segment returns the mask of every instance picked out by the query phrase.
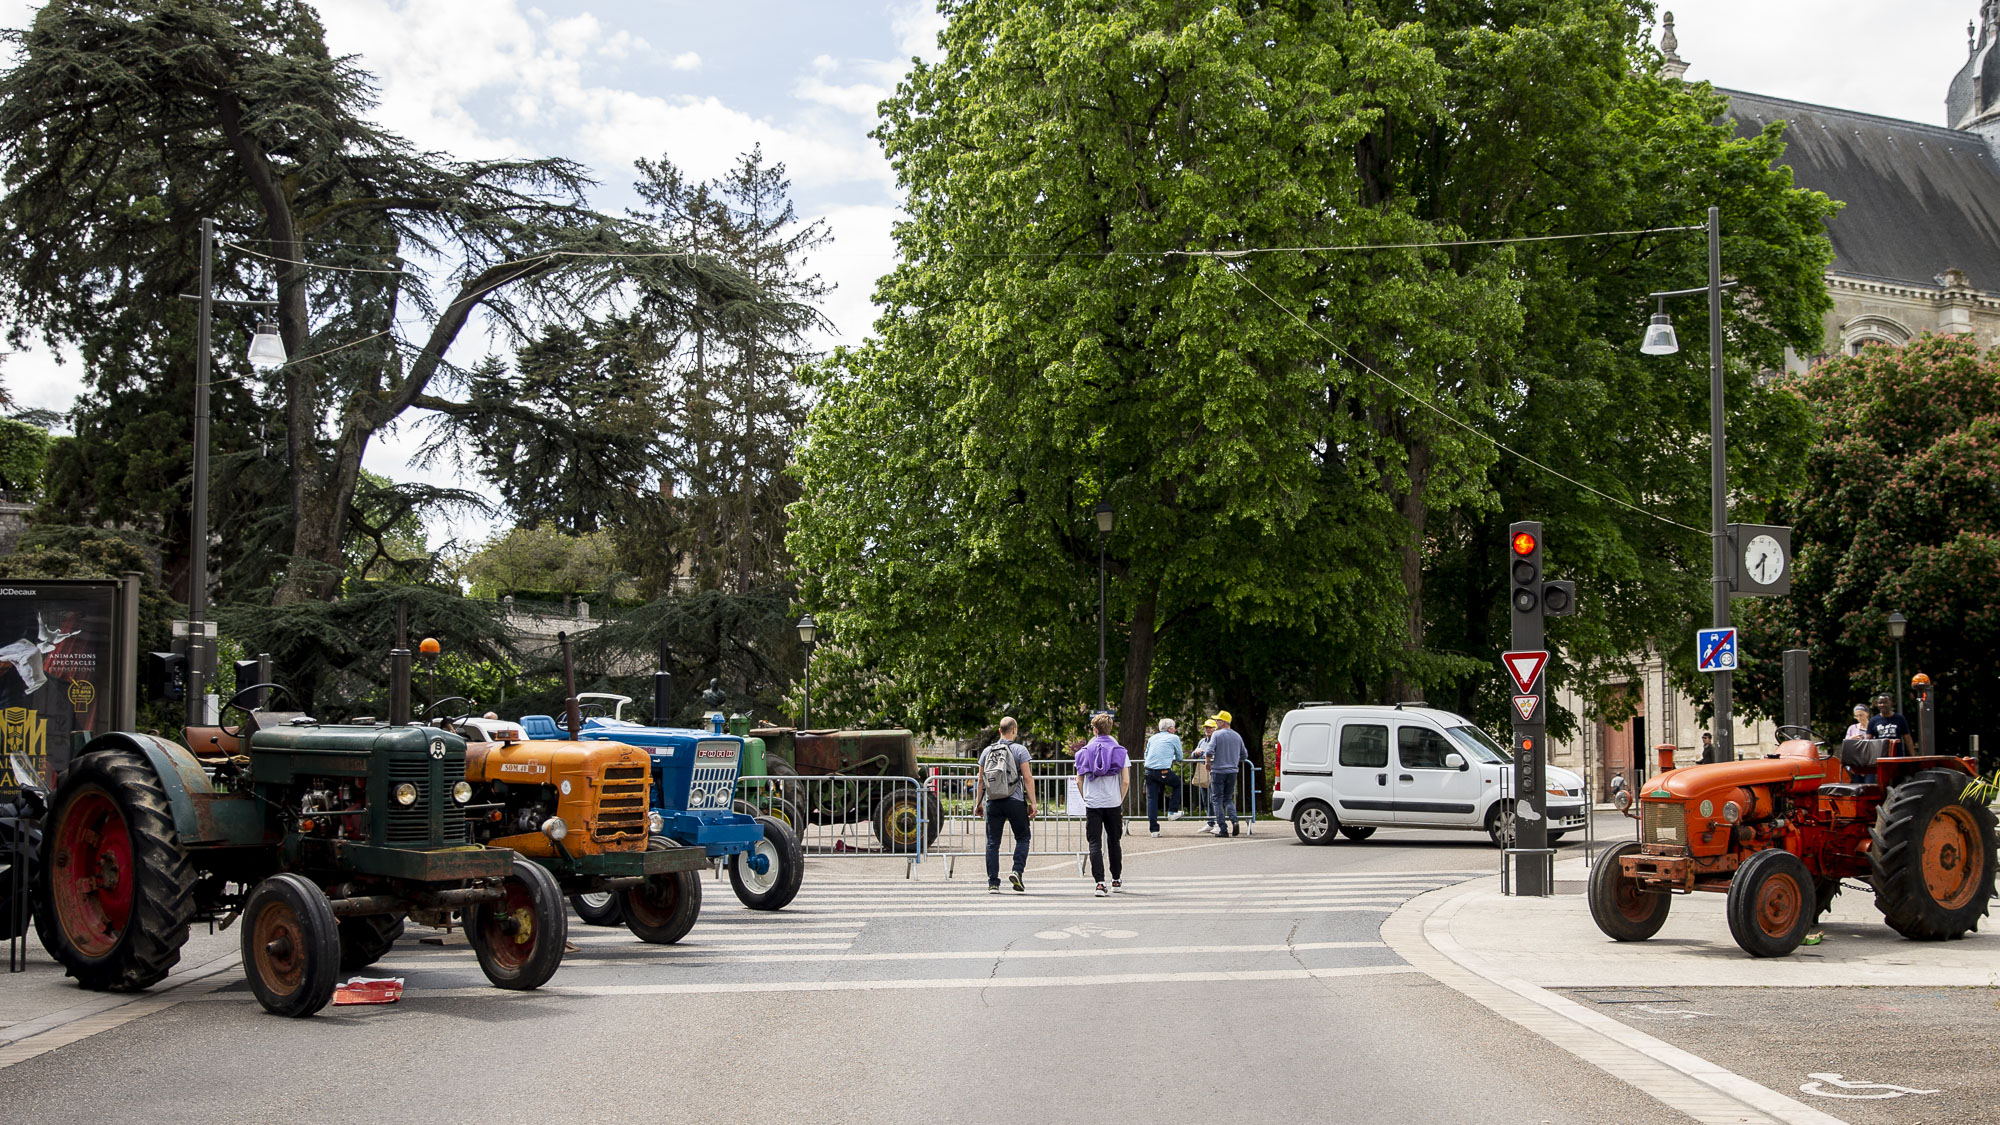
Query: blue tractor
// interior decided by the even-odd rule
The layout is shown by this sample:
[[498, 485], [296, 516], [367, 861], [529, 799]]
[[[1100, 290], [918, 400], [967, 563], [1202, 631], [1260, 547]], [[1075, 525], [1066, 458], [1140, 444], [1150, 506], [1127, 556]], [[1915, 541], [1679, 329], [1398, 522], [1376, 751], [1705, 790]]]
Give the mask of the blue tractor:
[[[735, 812], [734, 802], [744, 740], [723, 731], [721, 719], [712, 720], [713, 730], [645, 726], [621, 718], [630, 697], [586, 692], [576, 698], [584, 714], [578, 739], [612, 741], [646, 750], [651, 758], [653, 782], [650, 806], [662, 816], [661, 838], [677, 847], [702, 848], [711, 860], [727, 858], [732, 886], [739, 900], [752, 909], [779, 910], [794, 900], [802, 883], [804, 856], [797, 835], [776, 817]], [[619, 902], [610, 896], [577, 895], [571, 902], [584, 922], [615, 926], [623, 921]], [[683, 893], [670, 909], [681, 937], [693, 926], [700, 909], [700, 881], [691, 877], [682, 884]], [[520, 724], [532, 739], [560, 739], [568, 736], [552, 716], [527, 715]]]

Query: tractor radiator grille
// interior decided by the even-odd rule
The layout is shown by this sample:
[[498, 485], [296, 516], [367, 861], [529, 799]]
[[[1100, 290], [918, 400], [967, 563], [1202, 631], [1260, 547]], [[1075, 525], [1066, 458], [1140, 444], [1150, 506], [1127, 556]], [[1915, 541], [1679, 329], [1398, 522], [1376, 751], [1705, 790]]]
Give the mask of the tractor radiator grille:
[[1675, 802], [1642, 801], [1643, 842], [1654, 844], [1668, 844], [1684, 846], [1688, 844], [1684, 806]]
[[689, 809], [731, 809], [739, 766], [740, 744], [734, 741], [714, 740], [697, 743], [688, 805]]
[[595, 839], [604, 843], [643, 842], [647, 835], [648, 782], [645, 768], [607, 768], [600, 790], [598, 809], [593, 831]]
[[[390, 843], [428, 843], [431, 832], [429, 802], [433, 794], [429, 758], [391, 760], [388, 766], [386, 840]], [[394, 798], [395, 789], [404, 782], [412, 783], [417, 789], [417, 800], [410, 806], [400, 805]]]

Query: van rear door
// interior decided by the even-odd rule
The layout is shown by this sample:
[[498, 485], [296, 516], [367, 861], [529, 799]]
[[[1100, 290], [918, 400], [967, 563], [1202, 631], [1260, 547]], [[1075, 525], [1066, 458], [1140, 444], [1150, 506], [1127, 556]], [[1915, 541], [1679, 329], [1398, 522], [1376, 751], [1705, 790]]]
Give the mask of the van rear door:
[[[1302, 783], [1308, 780], [1324, 785], [1330, 784], [1332, 766], [1333, 728], [1329, 722], [1302, 722], [1295, 723], [1285, 740], [1282, 764], [1283, 776], [1286, 780], [1299, 779]], [[1296, 790], [1299, 785], [1284, 785], [1286, 790]]]

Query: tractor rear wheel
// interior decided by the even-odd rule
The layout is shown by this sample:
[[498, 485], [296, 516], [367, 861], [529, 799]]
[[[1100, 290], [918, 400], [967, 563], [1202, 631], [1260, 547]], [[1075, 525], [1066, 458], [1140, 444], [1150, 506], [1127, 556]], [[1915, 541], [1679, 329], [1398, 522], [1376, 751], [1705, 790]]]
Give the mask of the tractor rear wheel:
[[1627, 840], [1619, 843], [1602, 853], [1590, 872], [1588, 900], [1592, 917], [1602, 932], [1617, 941], [1642, 941], [1654, 936], [1663, 926], [1670, 912], [1673, 898], [1670, 893], [1645, 891], [1636, 881], [1624, 875], [1619, 859], [1640, 852], [1639, 842]]
[[547, 982], [559, 968], [567, 945], [567, 916], [561, 891], [553, 876], [538, 863], [516, 855], [511, 873], [503, 881], [501, 898], [473, 904], [466, 918], [465, 932], [484, 974], [494, 986], [512, 990], [532, 990]]
[[[731, 857], [729, 872], [732, 886], [739, 900], [750, 909], [773, 911], [781, 909], [796, 897], [802, 882], [804, 858], [796, 837], [788, 827], [773, 817], [761, 816], [756, 819], [765, 832], [751, 853], [740, 853]], [[752, 856], [760, 857], [766, 862], [765, 871], [760, 874], [752, 866]]]
[[569, 896], [570, 905], [585, 924], [595, 926], [618, 926], [623, 924], [624, 918], [617, 893], [609, 891], [598, 891]]
[[[702, 883], [698, 869], [651, 877], [645, 884], [621, 892], [620, 899], [626, 926], [641, 940], [656, 944], [673, 944], [686, 936], [698, 919], [702, 897]], [[652, 837], [648, 844], [648, 851], [670, 850], [678, 845], [659, 837]]]
[[246, 976], [259, 1003], [271, 1014], [294, 1018], [309, 1017], [326, 1006], [337, 988], [343, 954], [340, 929], [324, 890], [297, 874], [280, 873], [258, 883], [247, 898], [241, 922], [241, 951]]
[[1980, 800], [1963, 795], [1969, 778], [1952, 770], [1925, 770], [1892, 789], [1879, 810], [1869, 854], [1876, 903], [1888, 925], [1907, 938], [1918, 940], [1952, 940], [1976, 928], [1995, 892], [1995, 816]]
[[1776, 957], [1789, 955], [1802, 943], [1816, 916], [1812, 878], [1801, 858], [1787, 851], [1775, 848], [1754, 853], [1737, 869], [1727, 891], [1726, 912], [1731, 932], [1740, 947], [1755, 957]]
[[43, 838], [40, 867], [44, 890], [34, 918], [43, 946], [84, 989], [137, 992], [167, 977], [188, 937], [193, 904], [194, 872], [179, 842], [165, 793], [146, 760], [133, 750], [109, 749], [92, 752], [75, 761], [52, 800]]
[[342, 972], [355, 972], [374, 964], [389, 952], [405, 932], [404, 916], [400, 914], [356, 916], [343, 918], [338, 923], [340, 946], [339, 966]]

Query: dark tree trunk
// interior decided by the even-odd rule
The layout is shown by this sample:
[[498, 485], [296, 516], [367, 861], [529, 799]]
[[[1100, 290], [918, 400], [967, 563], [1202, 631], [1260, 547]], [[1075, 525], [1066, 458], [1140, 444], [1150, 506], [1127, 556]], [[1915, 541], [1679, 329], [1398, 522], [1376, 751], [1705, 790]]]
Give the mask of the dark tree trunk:
[[1156, 649], [1157, 581], [1143, 601], [1135, 607], [1127, 650], [1123, 682], [1118, 711], [1120, 742], [1130, 750], [1137, 750], [1143, 746], [1148, 718], [1148, 693], [1151, 667]]

